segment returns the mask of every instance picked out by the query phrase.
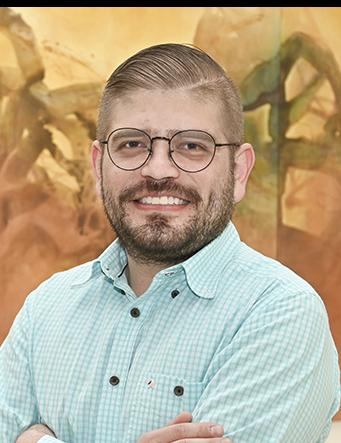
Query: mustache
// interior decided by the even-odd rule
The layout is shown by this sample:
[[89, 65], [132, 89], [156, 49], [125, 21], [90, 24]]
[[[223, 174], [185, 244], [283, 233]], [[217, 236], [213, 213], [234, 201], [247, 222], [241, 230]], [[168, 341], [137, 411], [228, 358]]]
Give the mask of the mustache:
[[148, 179], [129, 188], [125, 188], [121, 193], [119, 197], [120, 203], [136, 199], [137, 196], [144, 193], [159, 192], [165, 192], [174, 193], [181, 198], [191, 201], [191, 203], [198, 203], [202, 200], [198, 192], [194, 188], [184, 187], [178, 184], [171, 180], [166, 179], [164, 180], [156, 180]]

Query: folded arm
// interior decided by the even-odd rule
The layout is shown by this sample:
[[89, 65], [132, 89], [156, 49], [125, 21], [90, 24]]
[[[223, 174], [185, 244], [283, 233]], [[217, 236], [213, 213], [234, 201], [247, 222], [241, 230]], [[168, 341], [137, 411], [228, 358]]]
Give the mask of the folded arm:
[[281, 294], [277, 297], [269, 296], [253, 306], [247, 318], [240, 327], [230, 344], [222, 342], [210, 365], [207, 374], [207, 385], [192, 414], [194, 421], [215, 421], [224, 425], [226, 436], [237, 443], [323, 443], [330, 429], [332, 417], [339, 408], [339, 376], [336, 351], [330, 332], [325, 308], [316, 294], [304, 293]]
[[11, 329], [0, 349], [0, 441], [3, 443], [35, 443], [39, 441], [39, 443], [57, 443], [61, 441], [53, 438], [54, 434], [48, 427], [41, 424], [34, 389], [34, 384], [32, 379], [30, 363], [31, 359], [30, 352], [32, 344], [32, 327], [28, 308], [29, 300], [29, 296], [16, 317]]

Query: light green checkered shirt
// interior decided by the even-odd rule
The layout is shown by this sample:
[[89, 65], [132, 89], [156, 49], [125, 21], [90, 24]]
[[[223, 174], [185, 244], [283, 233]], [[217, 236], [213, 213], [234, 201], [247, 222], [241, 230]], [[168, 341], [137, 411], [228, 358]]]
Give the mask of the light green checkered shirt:
[[323, 443], [331, 427], [331, 419], [338, 409], [340, 394], [338, 359], [323, 302], [310, 285], [278, 262], [262, 255], [241, 242], [234, 226], [231, 222], [221, 235], [185, 262], [165, 269], [156, 275], [147, 291], [140, 297], [135, 296], [125, 277], [126, 255], [118, 240], [108, 247], [98, 259], [53, 276], [28, 296], [1, 348], [0, 357], [0, 443], [14, 443], [17, 436], [35, 422], [47, 424], [59, 438], [43, 437], [39, 443], [135, 443], [143, 433], [163, 427], [183, 410], [192, 412], [193, 422], [210, 421], [224, 425], [226, 435], [235, 443]]

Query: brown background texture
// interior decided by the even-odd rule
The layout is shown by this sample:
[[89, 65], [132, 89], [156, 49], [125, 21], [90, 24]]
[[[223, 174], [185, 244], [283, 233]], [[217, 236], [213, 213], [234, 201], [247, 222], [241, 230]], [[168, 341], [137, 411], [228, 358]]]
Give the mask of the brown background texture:
[[91, 142], [94, 138], [99, 96], [106, 80], [119, 63], [143, 47], [164, 42], [192, 43], [205, 50], [221, 63], [241, 90], [245, 113], [245, 140], [253, 144], [256, 152], [256, 166], [251, 176], [246, 199], [237, 206], [234, 219], [243, 240], [256, 249], [283, 262], [312, 284], [324, 300], [337, 348], [341, 352], [341, 228], [341, 74], [341, 8], [303, 7], [226, 7], [222, 8], [112, 7], [14, 7], [0, 9], [0, 340], [1, 344], [29, 292], [52, 274], [96, 257], [114, 238], [95, 193], [89, 155]]

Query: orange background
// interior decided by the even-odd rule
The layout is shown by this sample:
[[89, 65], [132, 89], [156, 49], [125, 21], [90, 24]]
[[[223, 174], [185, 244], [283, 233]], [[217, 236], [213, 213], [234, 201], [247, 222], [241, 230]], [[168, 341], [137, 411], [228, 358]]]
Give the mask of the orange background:
[[113, 238], [95, 194], [88, 150], [94, 133], [99, 95], [106, 79], [117, 65], [130, 55], [146, 46], [164, 42], [193, 43], [208, 52], [222, 64], [241, 89], [246, 117], [246, 140], [254, 145], [257, 157], [256, 167], [251, 177], [247, 197], [237, 208], [234, 219], [243, 240], [260, 251], [280, 260], [306, 279], [318, 290], [326, 305], [334, 338], [340, 352], [341, 348], [340, 296], [341, 278], [341, 137], [341, 78], [339, 68], [341, 64], [341, 8], [285, 7], [168, 8], [142, 7], [110, 8], [15, 7], [0, 9], [0, 281], [0, 343], [5, 337], [27, 294], [51, 274], [91, 259], [98, 255]]

